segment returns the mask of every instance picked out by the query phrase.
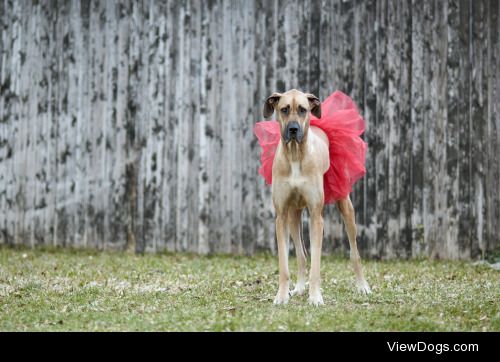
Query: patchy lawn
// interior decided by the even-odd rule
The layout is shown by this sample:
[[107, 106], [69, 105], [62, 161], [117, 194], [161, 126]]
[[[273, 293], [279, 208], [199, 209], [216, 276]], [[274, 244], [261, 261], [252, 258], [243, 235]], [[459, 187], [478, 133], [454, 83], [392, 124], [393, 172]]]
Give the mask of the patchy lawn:
[[[140, 256], [121, 253], [101, 253], [85, 251], [64, 251], [16, 250], [0, 247], [0, 331], [57, 331], [61, 330], [106, 331], [112, 330], [213, 331], [500, 331], [500, 272], [483, 265], [461, 262], [402, 261], [392, 262], [364, 261], [365, 274], [373, 292], [370, 296], [359, 295], [354, 289], [354, 277], [348, 259], [324, 257], [322, 261], [322, 284], [325, 307], [312, 307], [307, 304], [307, 295], [292, 297], [288, 305], [277, 307], [272, 304], [277, 288], [277, 258], [267, 255], [248, 257], [173, 255], [148, 255]], [[297, 270], [293, 256], [290, 260], [291, 272]]]

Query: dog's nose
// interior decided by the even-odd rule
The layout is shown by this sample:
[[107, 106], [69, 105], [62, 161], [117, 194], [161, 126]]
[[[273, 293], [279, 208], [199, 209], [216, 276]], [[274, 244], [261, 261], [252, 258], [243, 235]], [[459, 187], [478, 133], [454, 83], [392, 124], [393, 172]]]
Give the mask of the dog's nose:
[[290, 133], [292, 134], [296, 134], [299, 130], [299, 128], [300, 128], [298, 124], [294, 123], [292, 124], [290, 124], [288, 128]]

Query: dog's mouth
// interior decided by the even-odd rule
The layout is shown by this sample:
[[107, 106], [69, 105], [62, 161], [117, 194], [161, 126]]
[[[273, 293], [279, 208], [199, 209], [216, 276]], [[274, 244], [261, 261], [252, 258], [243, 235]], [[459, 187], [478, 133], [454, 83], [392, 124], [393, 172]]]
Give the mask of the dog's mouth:
[[285, 133], [285, 140], [286, 144], [287, 144], [293, 140], [294, 140], [299, 143], [301, 143], [303, 139], [304, 134], [302, 129], [298, 123], [299, 122], [290, 122], [287, 126]]

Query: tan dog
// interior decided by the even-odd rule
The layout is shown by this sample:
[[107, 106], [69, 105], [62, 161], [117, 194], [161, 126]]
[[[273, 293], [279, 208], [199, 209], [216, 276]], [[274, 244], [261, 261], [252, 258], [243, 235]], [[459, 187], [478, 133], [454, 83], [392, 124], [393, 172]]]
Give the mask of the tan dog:
[[[329, 166], [329, 143], [326, 134], [320, 129], [310, 125], [309, 112], [321, 119], [321, 105], [319, 99], [311, 94], [305, 94], [294, 89], [282, 94], [274, 93], [265, 102], [263, 113], [266, 118], [271, 116], [276, 111], [281, 133], [281, 139], [275, 154], [272, 170], [272, 198], [276, 213], [276, 231], [279, 259], [279, 289], [274, 301], [275, 304], [286, 304], [289, 299], [289, 281], [288, 256], [289, 235], [291, 234], [296, 250], [298, 269], [297, 283], [291, 295], [304, 293], [306, 285], [306, 257], [302, 237], [302, 211], [307, 206], [310, 216], [311, 268], [309, 278], [309, 303], [317, 306], [324, 304], [320, 287], [320, 267], [323, 233], [323, 214], [324, 198], [323, 177]], [[360, 258], [357, 248], [355, 216], [353, 207], [349, 197], [336, 202], [343, 219], [347, 230], [351, 251], [350, 255], [354, 268], [358, 290], [365, 293], [370, 293], [370, 289], [363, 275]]]

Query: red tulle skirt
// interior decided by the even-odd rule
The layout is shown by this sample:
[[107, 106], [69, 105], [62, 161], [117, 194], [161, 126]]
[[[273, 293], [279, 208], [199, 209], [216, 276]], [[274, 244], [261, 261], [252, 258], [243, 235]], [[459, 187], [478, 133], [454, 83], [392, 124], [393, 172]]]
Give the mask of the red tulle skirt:
[[[335, 91], [321, 104], [322, 112], [321, 120], [312, 115], [310, 125], [317, 127], [324, 131], [329, 141], [330, 167], [324, 175], [324, 203], [333, 203], [340, 199], [346, 198], [352, 190], [352, 185], [366, 174], [365, 160], [367, 145], [359, 136], [365, 131], [365, 124], [354, 102], [350, 97], [339, 91]], [[259, 172], [264, 178], [268, 184], [272, 184], [272, 166], [276, 150], [280, 140], [280, 127], [278, 122], [273, 120], [255, 123], [254, 132], [262, 148], [261, 165]]]

